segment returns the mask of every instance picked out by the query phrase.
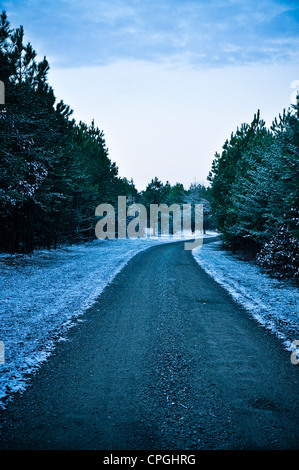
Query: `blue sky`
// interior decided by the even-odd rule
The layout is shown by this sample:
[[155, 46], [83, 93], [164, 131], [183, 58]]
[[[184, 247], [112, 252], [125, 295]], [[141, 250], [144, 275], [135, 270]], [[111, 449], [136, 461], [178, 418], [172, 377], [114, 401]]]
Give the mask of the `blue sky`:
[[84, 2], [77, 0], [48, 1], [30, 0], [2, 2], [14, 24], [24, 23], [27, 34], [38, 42], [47, 55], [53, 57], [53, 65], [57, 64], [63, 67], [90, 65], [102, 65], [122, 59], [147, 60], [156, 62], [177, 60], [203, 66], [216, 66], [257, 63], [268, 63], [298, 59], [299, 31], [299, 1], [249, 0], [204, 0], [88, 0]]
[[109, 0], [68, 0], [43, 2], [39, 0], [7, 1], [1, 0], [1, 9], [5, 9], [13, 27], [24, 25], [26, 41], [30, 41], [41, 57], [47, 55], [51, 68], [49, 78], [58, 98], [62, 99], [74, 109], [76, 118], [88, 123], [94, 118], [97, 126], [104, 130], [111, 159], [118, 164], [121, 176], [132, 177], [140, 190], [154, 176], [172, 182], [181, 181], [187, 185], [195, 180], [203, 182], [207, 176], [215, 151], [219, 151], [226, 138], [242, 122], [249, 122], [259, 107], [265, 120], [269, 121], [290, 105], [293, 89], [299, 79], [299, 2], [270, 0], [211, 0]]

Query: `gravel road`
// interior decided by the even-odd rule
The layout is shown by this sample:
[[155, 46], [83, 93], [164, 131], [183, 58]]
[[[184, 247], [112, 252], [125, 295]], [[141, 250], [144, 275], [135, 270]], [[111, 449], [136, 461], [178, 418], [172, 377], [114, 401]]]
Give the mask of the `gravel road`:
[[183, 242], [154, 246], [135, 256], [104, 291], [94, 306], [87, 311], [82, 322], [69, 331], [68, 341], [58, 343], [54, 353], [32, 378], [30, 385], [24, 393], [15, 397], [5, 410], [0, 412], [1, 433], [0, 449], [63, 449], [134, 450], [299, 449], [299, 400], [298, 391], [299, 365], [291, 364], [289, 352], [284, 350], [279, 340], [262, 327], [241, 307], [234, 302], [227, 292], [199, 267], [189, 250], [185, 252]]

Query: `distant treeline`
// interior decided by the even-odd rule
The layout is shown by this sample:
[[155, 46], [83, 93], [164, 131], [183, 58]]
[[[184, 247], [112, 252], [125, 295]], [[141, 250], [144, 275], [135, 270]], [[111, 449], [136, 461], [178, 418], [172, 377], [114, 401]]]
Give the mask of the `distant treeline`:
[[270, 273], [283, 277], [289, 276], [299, 280], [299, 121], [299, 104], [291, 106], [274, 120], [269, 130], [257, 111], [251, 124], [242, 124], [223, 145], [221, 154], [216, 153], [208, 179], [211, 184], [211, 205], [213, 213], [225, 244], [233, 250], [254, 255], [258, 264]]
[[93, 121], [90, 126], [71, 118], [72, 110], [63, 101], [57, 102], [54, 92], [47, 80], [49, 65], [46, 57], [40, 62], [36, 62], [36, 53], [30, 43], [24, 44], [24, 31], [22, 26], [12, 30], [6, 14], [3, 10], [0, 20], [0, 79], [5, 85], [5, 104], [0, 105], [0, 222], [1, 229], [0, 250], [13, 253], [29, 253], [38, 248], [55, 248], [60, 244], [81, 242], [95, 238], [95, 209], [99, 203], [109, 203], [116, 207], [118, 195], [125, 195], [129, 204], [136, 202], [147, 204], [158, 202], [168, 203], [203, 202], [205, 210], [205, 227], [208, 227], [210, 216], [208, 200], [208, 191], [204, 186], [192, 184], [187, 192], [180, 183], [172, 186], [168, 183], [164, 184], [156, 178], [152, 179], [145, 190], [138, 194], [133, 181], [119, 177], [117, 166], [109, 158], [103, 132], [97, 128]]

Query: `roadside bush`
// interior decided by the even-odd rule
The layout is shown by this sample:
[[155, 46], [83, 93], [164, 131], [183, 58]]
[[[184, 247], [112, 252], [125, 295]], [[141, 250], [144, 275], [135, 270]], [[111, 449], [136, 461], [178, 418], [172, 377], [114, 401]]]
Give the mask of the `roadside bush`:
[[256, 260], [258, 265], [262, 268], [269, 274], [275, 277], [281, 278], [285, 277], [292, 278], [299, 284], [299, 240], [286, 229], [281, 229], [277, 235], [269, 242], [264, 245], [258, 254]]

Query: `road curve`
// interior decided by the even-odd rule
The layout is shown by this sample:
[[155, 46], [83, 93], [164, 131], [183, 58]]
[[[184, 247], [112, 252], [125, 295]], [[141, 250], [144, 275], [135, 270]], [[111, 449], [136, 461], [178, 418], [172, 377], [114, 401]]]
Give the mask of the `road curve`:
[[290, 353], [284, 350], [279, 340], [262, 327], [241, 307], [234, 302], [228, 293], [200, 268], [189, 251], [185, 251], [183, 242], [154, 246], [135, 256], [104, 291], [93, 307], [85, 313], [84, 321], [69, 331], [68, 341], [58, 343], [54, 353], [32, 378], [30, 385], [24, 393], [16, 395], [5, 411], [0, 411], [0, 449], [61, 449], [130, 450], [299, 449], [299, 408], [298, 389], [299, 367], [290, 362]]

